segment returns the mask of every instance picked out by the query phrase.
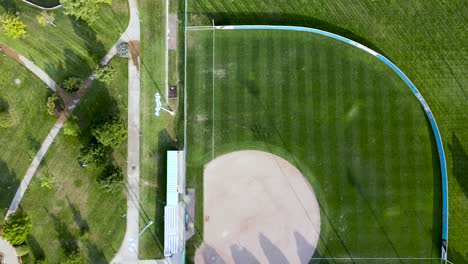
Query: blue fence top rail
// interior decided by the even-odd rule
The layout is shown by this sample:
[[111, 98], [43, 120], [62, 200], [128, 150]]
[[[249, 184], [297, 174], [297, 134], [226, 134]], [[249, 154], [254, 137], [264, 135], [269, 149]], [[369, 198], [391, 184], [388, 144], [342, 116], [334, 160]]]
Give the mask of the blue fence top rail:
[[[427, 103], [414, 85], [404, 73], [394, 64], [390, 60], [373, 50], [361, 44], [349, 39], [330, 32], [312, 28], [293, 26], [252, 25], [237, 25], [235, 26], [215, 26], [214, 29], [219, 30], [242, 29], [252, 29], [279, 30], [298, 31], [314, 33], [333, 38], [354, 46], [374, 56], [393, 69], [408, 86], [419, 101], [423, 108], [426, 115], [429, 120], [435, 137], [438, 151], [441, 170], [442, 184], [442, 259], [446, 260], [447, 245], [448, 239], [448, 195], [447, 176], [446, 161], [441, 136], [437, 124]], [[199, 29], [206, 28], [214, 28], [212, 27], [198, 27]]]

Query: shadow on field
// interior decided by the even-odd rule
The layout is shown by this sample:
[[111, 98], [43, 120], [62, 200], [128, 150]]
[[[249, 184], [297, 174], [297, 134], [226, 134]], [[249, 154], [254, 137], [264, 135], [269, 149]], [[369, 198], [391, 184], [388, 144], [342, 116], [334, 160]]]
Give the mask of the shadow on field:
[[45, 258], [45, 254], [42, 248], [36, 239], [33, 235], [29, 235], [27, 239], [27, 243], [30, 247], [35, 260], [39, 259], [43, 259]]
[[0, 6], [4, 8], [2, 9], [5, 9], [5, 11], [14, 12], [17, 10], [16, 0], [1, 0], [0, 2]]
[[235, 264], [249, 263], [253, 264], [254, 263], [260, 263], [252, 253], [247, 249], [237, 244], [232, 244], [230, 247], [231, 254]]
[[463, 191], [466, 198], [468, 198], [468, 178], [466, 174], [468, 170], [468, 156], [463, 147], [460, 141], [456, 135], [452, 132], [452, 138], [451, 143], [448, 144], [448, 147], [451, 153], [452, 157], [452, 172], [458, 184]]
[[54, 226], [55, 231], [57, 234], [58, 239], [61, 247], [62, 252], [61, 252], [63, 256], [68, 256], [78, 251], [78, 242], [68, 227], [66, 223], [63, 222], [60, 218], [53, 214], [49, 212], [47, 208], [44, 207], [44, 209], [51, 219], [52, 219]]
[[96, 65], [104, 56], [107, 52], [102, 42], [97, 39], [97, 35], [95, 31], [91, 28], [89, 26], [86, 22], [80, 19], [76, 20], [74, 17], [70, 16], [69, 19], [73, 27], [74, 32], [82, 39], [86, 47], [88, 53], [93, 60]]
[[84, 79], [88, 77], [91, 73], [91, 69], [86, 59], [82, 57], [70, 48], [65, 48], [63, 51], [64, 60], [63, 64], [61, 63], [57, 65], [49, 64], [45, 64], [45, 72], [49, 74], [53, 79], [59, 83], [56, 84], [61, 85], [64, 80], [70, 77], [76, 77]]
[[289, 263], [288, 259], [286, 257], [282, 252], [280, 248], [277, 246], [269, 239], [262, 233], [259, 234], [259, 239], [260, 245], [269, 263]]
[[194, 13], [189, 15], [202, 16], [206, 18], [201, 23], [211, 25], [211, 19], [214, 19], [215, 25], [279, 25], [300, 26], [314, 28], [330, 32], [348, 38], [368, 47], [388, 58], [383, 51], [371, 42], [360, 36], [355, 34], [351, 31], [337, 26], [328, 22], [313, 17], [284, 13], [252, 12], [225, 13], [221, 12], [217, 13]]
[[15, 194], [20, 182], [14, 170], [10, 169], [7, 164], [4, 160], [0, 160], [0, 185], [1, 189], [0, 194], [0, 215], [2, 220], [6, 213]]

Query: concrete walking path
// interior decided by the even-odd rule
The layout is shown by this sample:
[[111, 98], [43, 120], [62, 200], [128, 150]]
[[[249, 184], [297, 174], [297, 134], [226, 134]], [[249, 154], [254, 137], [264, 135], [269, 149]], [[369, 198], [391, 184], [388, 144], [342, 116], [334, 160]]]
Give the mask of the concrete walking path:
[[0, 237], [0, 245], [1, 253], [3, 253], [4, 263], [7, 264], [20, 264], [18, 256], [17, 256], [15, 248], [9, 244], [9, 242], [5, 240]]
[[111, 263], [138, 263], [139, 259], [138, 255], [139, 243], [138, 239], [139, 227], [139, 166], [140, 144], [140, 50], [140, 19], [136, 0], [129, 0], [130, 14], [130, 21], [126, 30], [122, 36], [125, 41], [128, 41], [130, 53], [128, 63], [128, 145], [127, 168], [127, 182], [126, 186], [127, 196], [127, 222], [125, 235], [119, 250]]

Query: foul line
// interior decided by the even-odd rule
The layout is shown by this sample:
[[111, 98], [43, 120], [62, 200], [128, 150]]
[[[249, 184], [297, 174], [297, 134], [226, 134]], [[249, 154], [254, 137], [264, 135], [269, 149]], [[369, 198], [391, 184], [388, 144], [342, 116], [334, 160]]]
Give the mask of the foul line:
[[214, 159], [215, 135], [215, 31], [214, 20], [212, 20], [213, 26], [212, 25], [213, 31], [212, 36], [213, 40], [212, 41], [213, 48], [212, 59], [212, 159]]

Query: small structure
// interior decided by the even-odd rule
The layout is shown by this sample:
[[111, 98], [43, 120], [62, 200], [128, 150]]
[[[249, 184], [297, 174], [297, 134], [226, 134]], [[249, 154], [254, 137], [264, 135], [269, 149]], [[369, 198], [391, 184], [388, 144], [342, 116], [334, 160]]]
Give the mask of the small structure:
[[173, 98], [177, 98], [177, 86], [175, 85], [170, 85], [169, 87], [168, 96], [171, 100]]
[[178, 189], [179, 167], [179, 151], [167, 151], [167, 182], [166, 205], [164, 209], [164, 254], [166, 257], [170, 257], [175, 254], [179, 253], [179, 219], [178, 210], [179, 196]]

